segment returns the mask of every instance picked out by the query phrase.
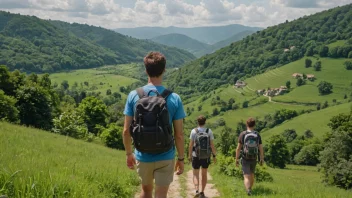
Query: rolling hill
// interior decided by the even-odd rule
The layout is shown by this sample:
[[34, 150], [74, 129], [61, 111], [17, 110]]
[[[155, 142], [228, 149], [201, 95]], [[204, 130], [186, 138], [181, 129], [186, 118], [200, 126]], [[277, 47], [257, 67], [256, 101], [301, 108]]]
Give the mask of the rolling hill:
[[202, 55], [203, 54], [199, 54], [199, 52], [209, 48], [212, 46], [191, 38], [185, 35], [174, 33], [171, 34], [169, 34], [156, 37], [152, 38], [151, 40], [155, 42], [169, 46], [171, 46], [186, 50], [198, 57]]
[[19, 126], [3, 122], [0, 122], [0, 151], [7, 151], [0, 154], [0, 187], [1, 185], [0, 195], [7, 195], [7, 197], [115, 197], [132, 197], [139, 183], [138, 178], [134, 171], [129, 171], [125, 165], [125, 152], [107, 148], [104, 146], [86, 142], [68, 137], [36, 129]]
[[256, 31], [262, 30], [261, 28], [255, 27], [250, 27], [237, 24], [232, 24], [234, 25], [201, 27], [185, 28], [170, 26], [172, 27], [148, 27], [126, 28], [121, 28], [114, 30], [122, 34], [131, 36], [136, 38], [145, 39], [149, 39], [160, 36], [175, 33], [182, 34], [199, 41], [208, 44], [214, 44], [230, 37], [236, 34], [247, 30]]
[[152, 50], [157, 50], [163, 52], [168, 59], [168, 65], [178, 67], [184, 63], [195, 58], [193, 55], [186, 51], [174, 48], [148, 41], [131, 38], [106, 29], [87, 25], [73, 24], [48, 20], [43, 20], [33, 16], [27, 16], [0, 11], [0, 40], [1, 44], [0, 53], [0, 64], [6, 65], [12, 70], [17, 69], [29, 72], [52, 72], [60, 70], [87, 68], [98, 67], [103, 65], [141, 61], [143, 56], [148, 52]]
[[[352, 57], [352, 40], [349, 40], [352, 37], [352, 22], [350, 19], [352, 16], [352, 4], [343, 6], [321, 12], [310, 16], [306, 16], [290, 22], [287, 22], [274, 26], [253, 34], [244, 39], [219, 50], [212, 54], [203, 57], [187, 64], [180, 70], [174, 72], [168, 76], [168, 83], [173, 90], [188, 98], [206, 93], [216, 89], [223, 85], [233, 84], [239, 79], [245, 79], [263, 73], [270, 68], [275, 68], [298, 60], [306, 55], [311, 56], [322, 55], [322, 57], [343, 58]], [[338, 40], [348, 40], [344, 45], [338, 49], [333, 47], [327, 47]], [[339, 52], [338, 56], [335, 52]]]
[[169, 34], [156, 37], [151, 39], [152, 40], [158, 43], [173, 47], [175, 47], [186, 50], [193, 54], [197, 57], [200, 57], [206, 54], [209, 54], [214, 52], [219, 49], [231, 44], [232, 43], [242, 39], [251, 34], [255, 32], [254, 31], [248, 30], [241, 32], [234, 35], [229, 38], [226, 39], [211, 45], [203, 43], [195, 39], [193, 39], [185, 35], [173, 33], [174, 34]]

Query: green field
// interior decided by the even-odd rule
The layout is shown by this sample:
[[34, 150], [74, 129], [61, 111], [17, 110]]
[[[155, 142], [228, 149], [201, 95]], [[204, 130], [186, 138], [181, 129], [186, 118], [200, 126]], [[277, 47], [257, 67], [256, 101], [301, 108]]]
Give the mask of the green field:
[[102, 146], [77, 140], [63, 136], [54, 134], [36, 129], [22, 127], [0, 122], [0, 195], [5, 194], [10, 198], [15, 197], [132, 197], [139, 182], [135, 172], [128, 170], [125, 164], [125, 153]]
[[346, 113], [350, 112], [352, 107], [352, 103], [346, 103], [344, 104], [338, 105], [331, 107], [318, 111], [313, 112], [308, 114], [304, 114], [292, 119], [287, 121], [280, 125], [268, 130], [261, 133], [264, 141], [269, 139], [270, 136], [282, 133], [286, 129], [295, 129], [298, 135], [303, 135], [304, 131], [308, 129], [312, 131], [315, 137], [321, 138], [325, 134], [331, 130], [327, 125], [332, 117], [341, 113]]
[[[59, 84], [66, 79], [71, 87], [76, 81], [80, 87], [85, 81], [89, 83], [88, 90], [90, 91], [101, 92], [102, 95], [106, 95], [106, 90], [110, 88], [112, 92], [120, 92], [120, 87], [129, 85], [133, 83], [138, 81], [138, 80], [130, 77], [126, 77], [126, 73], [130, 70], [135, 71], [133, 68], [136, 64], [130, 64], [126, 65], [107, 66], [100, 68], [76, 70], [66, 72], [56, 73], [49, 75], [53, 83]], [[127, 72], [119, 72], [119, 67], [123, 67]]]
[[[316, 167], [311, 167], [288, 165], [286, 169], [279, 169], [267, 168], [268, 172], [273, 176], [274, 181], [271, 183], [267, 182], [255, 183], [253, 189], [252, 196], [257, 197], [298, 198], [309, 198], [313, 197], [318, 198], [333, 198], [352, 197], [352, 191], [348, 191], [331, 186], [324, 185], [321, 181], [321, 174], [318, 172]], [[245, 192], [243, 180], [221, 174], [218, 173], [218, 166], [210, 167], [213, 178], [212, 182], [215, 183], [215, 187], [219, 189], [221, 197], [231, 198], [232, 197], [248, 197]]]

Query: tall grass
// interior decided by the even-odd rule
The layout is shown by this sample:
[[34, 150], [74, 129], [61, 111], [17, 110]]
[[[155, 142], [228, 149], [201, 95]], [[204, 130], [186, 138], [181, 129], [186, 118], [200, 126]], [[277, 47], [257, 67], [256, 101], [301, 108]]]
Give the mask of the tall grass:
[[17, 126], [6, 123], [0, 122], [0, 195], [4, 194], [10, 197], [131, 197], [139, 183], [139, 181], [135, 173], [127, 169], [125, 165], [125, 157], [124, 152], [114, 150], [90, 143], [34, 129]]

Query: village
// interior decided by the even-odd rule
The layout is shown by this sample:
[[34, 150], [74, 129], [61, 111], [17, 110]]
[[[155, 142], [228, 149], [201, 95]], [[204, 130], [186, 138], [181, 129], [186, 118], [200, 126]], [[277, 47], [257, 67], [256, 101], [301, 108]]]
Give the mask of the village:
[[[288, 92], [289, 89], [285, 86], [281, 86], [278, 88], [276, 88], [260, 89], [255, 92], [259, 95], [262, 95], [267, 97], [271, 97], [275, 96], [282, 95]], [[308, 74], [294, 73], [293, 72], [292, 77], [296, 79], [300, 78], [307, 79], [311, 81], [314, 81], [315, 79], [315, 75], [311, 74]], [[244, 88], [247, 84], [247, 83], [241, 80], [237, 80], [234, 86], [234, 87], [239, 88]]]

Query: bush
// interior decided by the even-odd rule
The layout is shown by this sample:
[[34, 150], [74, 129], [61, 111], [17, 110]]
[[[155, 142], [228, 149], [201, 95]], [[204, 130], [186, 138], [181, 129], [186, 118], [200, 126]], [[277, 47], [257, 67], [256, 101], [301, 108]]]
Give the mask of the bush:
[[289, 153], [285, 139], [280, 135], [275, 135], [270, 138], [268, 143], [266, 147], [266, 155], [265, 153], [267, 163], [269, 166], [274, 167], [285, 168], [287, 162], [289, 162]]
[[285, 138], [286, 142], [290, 143], [291, 142], [297, 137], [297, 134], [295, 130], [293, 129], [286, 129], [282, 134], [283, 137]]
[[304, 146], [304, 141], [301, 140], [297, 138], [298, 139], [296, 139], [290, 143], [288, 147], [290, 156], [290, 162], [293, 163], [294, 163], [294, 158], [301, 150]]
[[314, 65], [314, 70], [317, 71], [321, 71], [322, 66], [321, 61], [317, 61]]
[[320, 94], [323, 95], [329, 94], [332, 93], [333, 85], [330, 83], [325, 81], [321, 81], [318, 86], [317, 85]]
[[101, 138], [105, 145], [111, 148], [120, 149], [124, 149], [123, 141], [122, 136], [123, 128], [115, 125], [116, 124], [110, 124], [108, 128], [104, 129], [100, 135]]
[[313, 132], [311, 130], [307, 129], [304, 133], [304, 137], [310, 139], [308, 138], [313, 138], [314, 136]]
[[73, 111], [69, 112], [65, 112], [61, 114], [58, 118], [53, 119], [54, 129], [53, 127], [53, 132], [58, 133], [62, 135], [65, 135], [76, 138], [81, 138], [85, 137], [88, 131], [87, 127], [82, 117], [77, 113]]
[[352, 61], [345, 61], [344, 63], [346, 70], [352, 70]]
[[305, 67], [308, 68], [312, 66], [312, 62], [310, 58], [309, 60], [308, 57], [305, 61]]
[[296, 84], [297, 86], [301, 86], [305, 84], [305, 82], [302, 78], [298, 78]]
[[322, 145], [318, 144], [309, 144], [311, 145], [304, 146], [301, 150], [294, 158], [295, 163], [301, 165], [310, 165], [314, 166], [318, 164], [319, 162], [319, 153], [322, 149]]
[[0, 90], [0, 120], [3, 120], [11, 122], [17, 122], [18, 120], [18, 114], [19, 112], [15, 106], [16, 102], [17, 102], [16, 99], [10, 96], [5, 95], [4, 92], [5, 91]]
[[[240, 167], [236, 167], [235, 164], [235, 159], [232, 157], [227, 157], [220, 155], [219, 154], [217, 158], [220, 169], [219, 168], [220, 173], [222, 173], [226, 175], [240, 179], [243, 179], [243, 175], [242, 168]], [[255, 174], [255, 178], [257, 182], [273, 182], [273, 177], [267, 172], [265, 167], [263, 167], [257, 166], [256, 169]]]
[[221, 149], [220, 150], [223, 155], [230, 156], [234, 156], [236, 147], [237, 145], [237, 138], [235, 134], [236, 133], [233, 133], [232, 129], [228, 127], [224, 127], [221, 132], [220, 135], [220, 140], [218, 143], [217, 147]]

